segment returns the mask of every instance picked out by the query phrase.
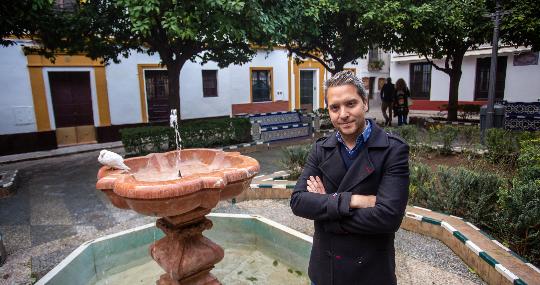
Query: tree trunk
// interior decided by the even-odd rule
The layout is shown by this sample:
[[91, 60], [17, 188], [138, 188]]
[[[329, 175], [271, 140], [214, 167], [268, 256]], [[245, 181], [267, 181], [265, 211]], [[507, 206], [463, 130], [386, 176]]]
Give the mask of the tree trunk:
[[180, 72], [185, 62], [186, 61], [180, 62], [182, 61], [175, 61], [174, 63], [167, 65], [168, 85], [168, 89], [169, 93], [168, 98], [169, 106], [170, 110], [175, 109], [177, 110], [178, 119], [179, 121], [181, 117], [180, 106], [180, 79], [179, 81]]
[[344, 67], [345, 63], [337, 62], [336, 62], [334, 66], [334, 68], [332, 72], [331, 70], [332, 75], [333, 75], [344, 70]]
[[457, 56], [453, 56], [454, 60], [452, 62], [452, 67], [449, 74], [450, 80], [449, 93], [448, 108], [447, 121], [457, 121], [458, 117], [458, 105], [459, 87], [460, 81], [462, 74], [462, 67], [463, 55], [459, 55]]

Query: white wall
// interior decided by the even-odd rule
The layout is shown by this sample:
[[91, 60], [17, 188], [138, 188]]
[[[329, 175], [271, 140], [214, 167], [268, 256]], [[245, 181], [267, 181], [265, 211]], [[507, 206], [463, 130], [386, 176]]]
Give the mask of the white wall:
[[[504, 99], [508, 101], [535, 102], [540, 98], [540, 64], [524, 66], [513, 66], [513, 53], [500, 53], [499, 56], [507, 56], [507, 66], [506, 73]], [[462, 75], [459, 88], [459, 101], [474, 101], [474, 97], [477, 59], [482, 58], [489, 57], [489, 55], [480, 55], [476, 56], [465, 56], [462, 67]], [[431, 91], [431, 101], [447, 101], [449, 89], [449, 76], [442, 72], [432, 68]], [[401, 62], [395, 61], [391, 63], [391, 70], [390, 74], [394, 82], [399, 78], [404, 78], [409, 85], [409, 64], [417, 61], [409, 61]], [[441, 59], [434, 61], [441, 66], [445, 65]]]
[[540, 64], [524, 66], [513, 66], [513, 56], [509, 54], [507, 65], [507, 69], [505, 87], [505, 100], [515, 102], [537, 102], [540, 98]]
[[111, 124], [115, 125], [137, 123], [142, 122], [141, 106], [138, 73], [137, 64], [156, 64], [160, 62], [159, 56], [155, 55], [151, 56], [144, 54], [133, 52], [129, 58], [122, 58], [121, 63], [117, 64], [113, 63], [106, 67], [106, 72], [110, 112], [111, 118]]
[[29, 74], [27, 67], [27, 60], [20, 45], [15, 45], [7, 47], [0, 47], [0, 134], [8, 134], [32, 132], [37, 131]]

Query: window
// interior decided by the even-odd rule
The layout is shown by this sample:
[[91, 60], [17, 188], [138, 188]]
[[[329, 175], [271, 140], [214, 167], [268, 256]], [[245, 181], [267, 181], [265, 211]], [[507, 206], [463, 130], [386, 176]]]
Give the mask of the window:
[[217, 87], [217, 70], [202, 70], [203, 90], [203, 97], [216, 97], [218, 96]]
[[[487, 100], [489, 91], [490, 72], [491, 64], [491, 57], [486, 58], [477, 58], [476, 75], [475, 87], [474, 100]], [[506, 74], [507, 56], [500, 56], [497, 60], [497, 71], [495, 91], [495, 99], [504, 99], [505, 78]]]
[[412, 98], [421, 99], [430, 99], [431, 77], [431, 64], [427, 63], [411, 63], [410, 66], [410, 86], [409, 86]]
[[259, 102], [272, 101], [272, 69], [255, 68], [251, 68], [251, 82], [252, 102]]
[[379, 61], [381, 56], [379, 50], [377, 46], [373, 47], [368, 50], [368, 62], [372, 62]]

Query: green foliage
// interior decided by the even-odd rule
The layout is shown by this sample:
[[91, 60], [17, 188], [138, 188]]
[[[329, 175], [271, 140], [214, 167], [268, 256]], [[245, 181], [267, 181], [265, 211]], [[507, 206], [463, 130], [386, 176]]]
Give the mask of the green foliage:
[[502, 164], [507, 165], [510, 167], [514, 166], [519, 153], [519, 148], [518, 137], [513, 132], [502, 129], [492, 128], [485, 131], [485, 144], [488, 150], [486, 157], [489, 161], [495, 164]]
[[477, 148], [474, 146], [480, 143], [480, 130], [479, 126], [460, 126], [457, 128], [459, 133], [458, 137], [461, 142], [463, 147], [466, 147], [474, 149]]
[[319, 117], [320, 123], [320, 128], [323, 129], [332, 129], [333, 127], [332, 123], [330, 119], [329, 112], [327, 108], [320, 108], [314, 112]]
[[159, 54], [162, 64], [168, 68], [169, 102], [170, 108], [180, 110], [179, 91], [179, 74], [187, 60], [203, 64], [213, 60], [222, 68], [232, 64], [247, 63], [256, 52], [250, 45], [272, 46], [274, 34], [278, 26], [282, 25], [288, 14], [283, 14], [283, 1], [241, 0], [226, 1], [216, 0], [193, 1], [159, 0], [150, 1], [142, 0], [88, 0], [81, 2], [76, 10], [69, 13], [56, 13], [48, 22], [47, 29], [39, 29], [39, 36], [44, 47], [36, 51], [52, 57], [51, 50], [65, 50], [69, 53], [85, 53], [93, 59], [118, 62], [121, 55], [127, 57], [134, 52], [153, 54]]
[[290, 146], [282, 149], [282, 157], [279, 163], [286, 169], [289, 174], [289, 180], [297, 180], [300, 175], [301, 175], [303, 168], [306, 163], [307, 159], [312, 147], [311, 145], [299, 145], [295, 146]]
[[[179, 128], [183, 148], [197, 148], [223, 146], [251, 141], [250, 131], [251, 127], [248, 119], [242, 118], [227, 118], [225, 119], [214, 119], [194, 121], [182, 123]], [[169, 150], [176, 149], [175, 134], [172, 128], [164, 126], [153, 126], [147, 127], [129, 128], [120, 130], [123, 144], [127, 152], [131, 155], [142, 155], [153, 152], [161, 152]]]
[[419, 128], [415, 125], [402, 125], [404, 126], [394, 127], [386, 127], [385, 130], [390, 133], [397, 135], [404, 139], [409, 145], [413, 145], [419, 142]]
[[500, 200], [502, 206], [502, 210], [499, 216], [499, 226], [498, 231], [506, 244], [507, 242], [513, 250], [530, 261], [535, 264], [540, 264], [540, 179], [526, 181], [524, 180], [514, 180], [514, 188], [505, 191], [501, 191]]
[[4, 0], [0, 2], [0, 46], [8, 46], [14, 43], [9, 37], [18, 37], [16, 38], [30, 37], [40, 29], [42, 28], [41, 25], [51, 15], [54, 1], [49, 0]]
[[520, 154], [517, 163], [518, 168], [517, 175], [517, 179], [524, 181], [532, 181], [540, 179], [540, 139], [533, 139], [529, 140], [521, 141]]
[[396, 14], [395, 1], [377, 1], [373, 0], [359, 1], [346, 0], [342, 1], [318, 1], [303, 0], [299, 1], [291, 1], [289, 11], [292, 20], [284, 27], [284, 36], [283, 41], [290, 52], [295, 54], [298, 60], [310, 58], [319, 62], [328, 70], [333, 73], [343, 70], [345, 64], [351, 62], [355, 63], [360, 58], [364, 57], [372, 47], [387, 47], [388, 37], [394, 37], [394, 33], [386, 15]]
[[434, 173], [427, 165], [419, 163], [415, 163], [411, 165], [411, 195], [409, 200], [413, 204], [448, 213], [463, 217], [475, 223], [489, 228], [493, 226], [495, 215], [497, 208], [498, 192], [505, 184], [504, 179], [494, 174], [483, 172], [475, 172], [462, 167], [451, 168], [443, 166], [439, 166]]
[[533, 49], [538, 51], [540, 47], [540, 2], [536, 0], [508, 0], [504, 1], [501, 1], [503, 5], [503, 10], [511, 10], [512, 12], [504, 17], [504, 19], [501, 24], [501, 40], [507, 44], [522, 45], [530, 45]]
[[442, 146], [437, 149], [440, 154], [444, 155], [448, 155], [452, 154], [452, 147], [456, 141], [458, 137], [459, 130], [457, 127], [448, 125], [433, 125], [428, 129], [428, 133], [431, 142], [442, 145]]

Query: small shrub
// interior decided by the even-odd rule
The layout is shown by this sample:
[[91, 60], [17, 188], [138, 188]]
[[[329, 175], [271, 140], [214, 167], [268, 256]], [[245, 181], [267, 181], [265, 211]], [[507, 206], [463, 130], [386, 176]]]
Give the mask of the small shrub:
[[460, 216], [488, 228], [492, 228], [496, 217], [498, 196], [497, 195], [499, 189], [505, 185], [505, 180], [497, 175], [489, 173], [479, 172], [472, 171], [461, 167], [451, 168], [444, 166], [439, 166], [435, 172], [432, 172], [428, 165], [418, 163], [411, 164], [410, 187], [410, 203], [435, 210]]
[[525, 181], [514, 180], [514, 187], [510, 190], [501, 191], [500, 196], [500, 201], [502, 210], [499, 216], [498, 228], [498, 232], [504, 242], [510, 245], [510, 248], [536, 265], [540, 265], [540, 179]]
[[492, 128], [485, 131], [485, 144], [488, 150], [486, 157], [490, 162], [497, 164], [503, 164], [509, 167], [515, 166], [516, 160], [518, 156], [519, 152], [519, 145], [518, 140], [516, 135], [509, 131], [502, 129]]
[[535, 180], [540, 179], [540, 139], [534, 139], [521, 142], [520, 154], [517, 163], [518, 169], [516, 178], [525, 181], [531, 181]]
[[297, 146], [290, 146], [282, 149], [282, 157], [279, 163], [286, 169], [289, 174], [289, 180], [297, 180], [300, 175], [301, 175], [303, 168], [306, 163], [307, 159], [312, 147], [311, 145], [301, 145]]
[[479, 126], [460, 126], [459, 128], [458, 126], [459, 139], [462, 143], [462, 147], [474, 148], [474, 146], [480, 143], [480, 137], [481, 135]]
[[452, 152], [452, 147], [458, 136], [459, 131], [457, 127], [453, 126], [443, 125], [432, 125], [428, 130], [429, 140], [432, 142], [443, 145], [438, 149], [439, 153], [443, 155], [450, 155]]
[[472, 104], [460, 104], [462, 105], [458, 105], [458, 116], [463, 120], [468, 120], [472, 118], [472, 116], [479, 115], [481, 106], [480, 105]]
[[332, 129], [333, 127], [332, 123], [331, 122], [328, 109], [324, 108], [320, 108], [314, 113], [319, 117], [320, 123], [320, 129]]

